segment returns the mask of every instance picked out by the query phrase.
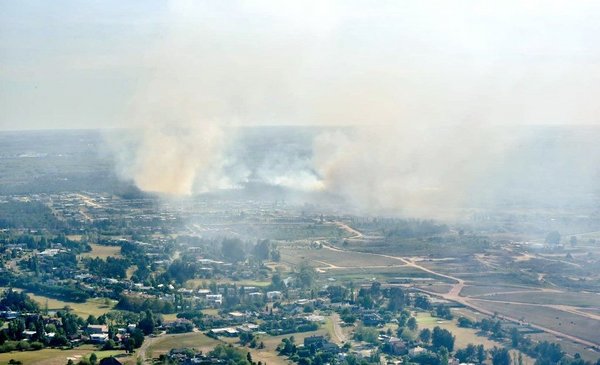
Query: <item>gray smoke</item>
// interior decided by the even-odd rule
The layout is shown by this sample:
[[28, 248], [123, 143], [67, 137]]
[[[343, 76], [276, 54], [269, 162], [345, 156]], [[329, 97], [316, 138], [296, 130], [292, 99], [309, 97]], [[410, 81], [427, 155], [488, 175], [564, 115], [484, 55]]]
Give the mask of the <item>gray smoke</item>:
[[[113, 143], [119, 157], [120, 171], [144, 190], [179, 195], [236, 186], [254, 180], [302, 191], [334, 193], [351, 206], [365, 212], [412, 215], [444, 215], [476, 203], [474, 197], [499, 195], [483, 190], [500, 188], [494, 181], [507, 175], [514, 149], [531, 141], [519, 126], [541, 124], [598, 125], [595, 96], [600, 86], [588, 78], [599, 69], [590, 56], [597, 54], [595, 24], [583, 21], [589, 5], [571, 6], [568, 11], [551, 7], [534, 8], [516, 3], [496, 4], [493, 11], [468, 3], [455, 7], [429, 2], [389, 2], [375, 8], [362, 3], [315, 2], [296, 8], [274, 2], [266, 6], [254, 3], [221, 4], [175, 1], [164, 20], [162, 37], [149, 47], [145, 66], [148, 70], [131, 105], [131, 144]], [[310, 142], [310, 154], [296, 156], [277, 148], [254, 168], [241, 161], [238, 128], [258, 125], [314, 125], [331, 127]], [[597, 154], [588, 157], [597, 162]]]

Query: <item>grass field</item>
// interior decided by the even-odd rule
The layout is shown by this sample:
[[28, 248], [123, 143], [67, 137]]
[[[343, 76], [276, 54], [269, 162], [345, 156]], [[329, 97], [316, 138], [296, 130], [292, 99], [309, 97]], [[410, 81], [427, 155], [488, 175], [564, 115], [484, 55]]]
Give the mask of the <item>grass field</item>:
[[199, 332], [192, 333], [175, 335], [166, 335], [155, 339], [153, 343], [148, 347], [147, 356], [152, 357], [157, 357], [161, 354], [163, 354], [174, 348], [183, 348], [185, 347], [194, 348], [205, 352], [209, 350], [213, 347], [222, 342], [209, 337]]
[[91, 345], [84, 345], [77, 348], [68, 350], [52, 349], [45, 349], [37, 351], [15, 352], [0, 354], [0, 364], [7, 364], [12, 359], [20, 361], [24, 364], [57, 365], [65, 365], [69, 358], [76, 358], [75, 363], [77, 363], [81, 357], [88, 357], [91, 353], [95, 353], [99, 360], [103, 358], [112, 356], [117, 357], [122, 357], [127, 356], [124, 351], [100, 351]]
[[95, 298], [89, 299], [84, 303], [68, 302], [40, 295], [33, 294], [28, 292], [27, 294], [43, 308], [47, 305], [49, 310], [55, 310], [62, 309], [66, 306], [70, 307], [74, 313], [86, 319], [90, 314], [96, 316], [96, 317], [110, 311], [116, 303], [116, 301], [104, 298]]
[[[453, 333], [456, 337], [455, 344], [455, 349], [464, 348], [469, 344], [482, 345], [487, 349], [493, 348], [494, 346], [503, 347], [501, 343], [491, 340], [486, 337], [478, 335], [476, 330], [474, 329], [458, 327], [455, 319], [450, 321], [446, 320], [439, 321], [441, 319], [433, 317], [428, 313], [419, 312], [416, 318], [420, 330], [426, 328], [432, 329], [437, 326], [441, 328], [446, 329]], [[533, 365], [535, 361], [523, 353], [523, 361], [524, 365]]]
[[98, 257], [102, 259], [105, 259], [110, 256], [115, 257], [121, 257], [120, 250], [120, 246], [109, 246], [94, 244], [90, 244], [92, 251], [80, 254], [80, 256], [84, 258], [87, 257], [94, 258]]
[[445, 281], [450, 282], [450, 279], [444, 279], [416, 268], [405, 266], [401, 266], [397, 267], [367, 268], [355, 267], [357, 268], [348, 268], [327, 270], [323, 275], [336, 278], [343, 281], [356, 281], [365, 280], [369, 281], [375, 279], [382, 281], [405, 279], [410, 279], [416, 282], [421, 282], [421, 284], [437, 284]]

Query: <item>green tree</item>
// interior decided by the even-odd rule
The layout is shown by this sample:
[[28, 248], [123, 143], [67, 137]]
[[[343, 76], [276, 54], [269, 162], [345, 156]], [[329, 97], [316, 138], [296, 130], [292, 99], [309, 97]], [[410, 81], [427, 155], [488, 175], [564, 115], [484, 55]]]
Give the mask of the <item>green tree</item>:
[[502, 348], [494, 347], [494, 348], [490, 350], [493, 365], [511, 365], [511, 357], [509, 352], [506, 348]]
[[426, 328], [420, 331], [419, 338], [423, 343], [427, 344], [430, 342], [431, 338], [431, 330], [427, 328]]
[[432, 333], [432, 344], [434, 348], [438, 349], [444, 347], [449, 351], [453, 351], [454, 347], [455, 338], [449, 330], [443, 329], [436, 325]]
[[153, 333], [155, 328], [155, 322], [153, 314], [150, 310], [146, 310], [144, 317], [140, 320], [138, 324], [138, 328], [145, 334], [143, 335], [149, 335]]
[[303, 288], [309, 288], [313, 286], [316, 280], [317, 274], [314, 268], [306, 262], [302, 262], [299, 267], [298, 271], [296, 275], [299, 283]]
[[408, 320], [407, 323], [407, 327], [412, 331], [416, 331], [418, 327], [417, 323], [416, 318], [411, 316]]

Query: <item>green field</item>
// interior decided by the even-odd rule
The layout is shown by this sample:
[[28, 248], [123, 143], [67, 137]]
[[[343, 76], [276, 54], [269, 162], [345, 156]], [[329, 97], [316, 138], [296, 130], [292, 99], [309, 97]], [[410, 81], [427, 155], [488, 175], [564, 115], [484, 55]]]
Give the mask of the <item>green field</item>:
[[[458, 327], [456, 320], [441, 320], [438, 318], [432, 317], [429, 313], [419, 312], [417, 315], [417, 322], [420, 330], [426, 328], [432, 329], [437, 326], [441, 328], [446, 329], [453, 333], [456, 337], [455, 344], [455, 349], [464, 348], [469, 344], [482, 345], [487, 349], [493, 348], [494, 346], [503, 347], [501, 343], [491, 340], [486, 337], [478, 335], [476, 329]], [[524, 365], [533, 365], [535, 361], [527, 356], [523, 354]]]
[[12, 359], [20, 361], [24, 364], [65, 365], [69, 358], [88, 357], [91, 353], [95, 353], [99, 360], [105, 357], [113, 356], [118, 357], [127, 356], [123, 350], [114, 351], [99, 351], [91, 345], [84, 345], [77, 348], [68, 350], [52, 349], [45, 349], [37, 351], [2, 353], [0, 355], [0, 364], [7, 364]]
[[333, 277], [339, 280], [346, 281], [358, 281], [365, 280], [370, 281], [373, 279], [383, 281], [404, 279], [408, 279], [416, 281], [421, 281], [421, 283], [426, 285], [430, 283], [434, 284], [438, 284], [441, 282], [450, 282], [450, 279], [441, 278], [435, 275], [423, 271], [417, 268], [405, 266], [401, 267], [367, 268], [353, 268], [331, 269], [322, 274], [328, 277]]
[[205, 351], [213, 347], [222, 342], [209, 337], [199, 332], [170, 335], [165, 335], [160, 337], [147, 339], [152, 342], [148, 347], [146, 355], [148, 357], [158, 357], [158, 355], [163, 354], [174, 348], [182, 348], [187, 347]]
[[39, 304], [41, 308], [45, 308], [46, 304], [47, 304], [49, 310], [57, 310], [62, 309], [66, 306], [70, 307], [74, 313], [84, 318], [84, 319], [91, 315], [98, 316], [108, 312], [113, 308], [117, 301], [103, 298], [93, 298], [89, 299], [84, 303], [68, 302], [40, 295], [33, 294], [28, 292], [29, 297], [31, 298]]

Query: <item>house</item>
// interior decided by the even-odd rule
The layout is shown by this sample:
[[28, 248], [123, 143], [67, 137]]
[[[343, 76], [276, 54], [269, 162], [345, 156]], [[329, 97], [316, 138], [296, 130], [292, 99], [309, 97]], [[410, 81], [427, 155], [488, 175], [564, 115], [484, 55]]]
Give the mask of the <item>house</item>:
[[251, 301], [255, 301], [256, 302], [262, 300], [263, 294], [259, 292], [251, 292], [253, 293], [249, 293], [248, 296], [249, 297]]
[[415, 356], [420, 354], [427, 350], [419, 346], [418, 346], [409, 350], [408, 352], [410, 356]]
[[283, 296], [281, 291], [269, 291], [266, 293], [267, 299], [268, 301], [272, 301], [281, 300]]
[[259, 326], [255, 324], [251, 323], [246, 323], [236, 328], [239, 332], [248, 333], [252, 333], [259, 330]]
[[86, 332], [89, 334], [101, 334], [108, 333], [108, 326], [106, 325], [88, 325], [86, 329]]
[[329, 342], [327, 342], [321, 347], [321, 351], [328, 354], [333, 354], [331, 355], [337, 354], [341, 352], [340, 348], [337, 344]]
[[388, 352], [394, 355], [402, 355], [407, 353], [407, 348], [406, 343], [402, 339], [395, 337], [390, 337], [386, 342], [385, 347]]
[[215, 336], [219, 336], [234, 337], [238, 336], [238, 332], [235, 328], [229, 327], [225, 327], [227, 328], [219, 328], [212, 329], [208, 332]]
[[92, 333], [94, 334], [90, 334], [90, 341], [94, 343], [103, 343], [107, 341], [108, 341], [108, 333]]
[[206, 299], [209, 305], [215, 306], [219, 306], [222, 305], [223, 301], [223, 295], [221, 294], [208, 294], [210, 295], [206, 295]]
[[37, 331], [26, 330], [22, 332], [22, 335], [28, 339], [30, 339], [36, 335], [37, 335]]
[[304, 346], [306, 347], [315, 346], [315, 348], [321, 348], [327, 341], [323, 336], [317, 335], [312, 335], [314, 336], [309, 336], [304, 339]]
[[384, 322], [382, 318], [379, 314], [375, 313], [364, 313], [363, 316], [362, 320], [364, 325], [367, 326], [376, 326]]

